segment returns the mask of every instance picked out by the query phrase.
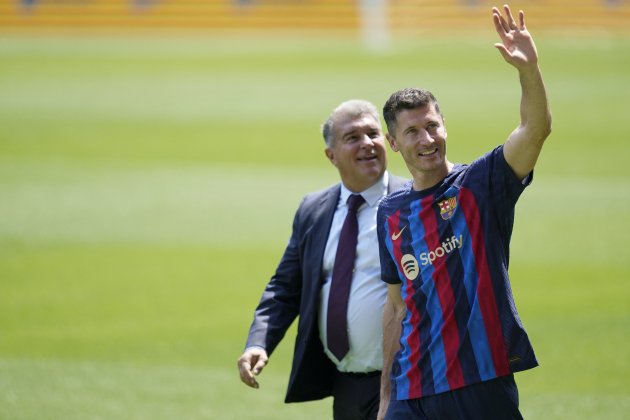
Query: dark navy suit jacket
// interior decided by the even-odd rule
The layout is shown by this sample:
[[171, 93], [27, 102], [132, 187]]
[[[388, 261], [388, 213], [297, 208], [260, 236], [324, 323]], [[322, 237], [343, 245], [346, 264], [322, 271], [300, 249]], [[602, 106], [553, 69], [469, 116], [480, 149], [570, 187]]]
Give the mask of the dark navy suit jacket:
[[[254, 319], [249, 332], [246, 347], [261, 346], [270, 356], [292, 323], [299, 315], [292, 367], [285, 402], [296, 402], [320, 399], [332, 395], [332, 376], [335, 366], [325, 354], [320, 337], [318, 323], [319, 297], [323, 279], [322, 266], [324, 252], [341, 189], [339, 183], [327, 189], [309, 194], [303, 199], [294, 217], [291, 237], [275, 273], [267, 285], [254, 315]], [[389, 174], [388, 194], [402, 187], [406, 180], [394, 176]]]

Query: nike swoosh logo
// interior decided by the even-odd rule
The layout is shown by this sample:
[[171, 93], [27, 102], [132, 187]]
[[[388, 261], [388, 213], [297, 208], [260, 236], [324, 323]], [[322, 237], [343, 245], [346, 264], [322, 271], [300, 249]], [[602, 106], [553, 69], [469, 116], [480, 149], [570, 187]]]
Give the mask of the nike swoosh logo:
[[391, 239], [394, 241], [396, 241], [400, 236], [405, 229], [406, 227], [405, 225], [399, 232], [395, 232], [391, 235]]

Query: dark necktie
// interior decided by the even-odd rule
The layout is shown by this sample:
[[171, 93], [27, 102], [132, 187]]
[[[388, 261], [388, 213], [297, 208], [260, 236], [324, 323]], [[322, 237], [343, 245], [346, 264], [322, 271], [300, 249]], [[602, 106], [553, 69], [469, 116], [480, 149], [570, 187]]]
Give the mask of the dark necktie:
[[342, 360], [349, 350], [349, 344], [347, 328], [347, 310], [356, 253], [358, 229], [357, 210], [365, 201], [361, 195], [353, 194], [348, 197], [347, 203], [348, 211], [341, 230], [333, 270], [327, 310], [327, 344], [329, 349], [338, 360]]

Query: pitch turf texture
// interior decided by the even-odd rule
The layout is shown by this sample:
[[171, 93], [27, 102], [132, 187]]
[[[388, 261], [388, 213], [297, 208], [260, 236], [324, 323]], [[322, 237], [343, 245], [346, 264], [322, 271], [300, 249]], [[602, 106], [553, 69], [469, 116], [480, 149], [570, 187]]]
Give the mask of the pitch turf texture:
[[[427, 87], [438, 96], [446, 117], [451, 161], [467, 162], [503, 141], [518, 122], [519, 92], [517, 76], [494, 49], [492, 36], [397, 45], [389, 54], [371, 54], [351, 40], [246, 39], [115, 37], [3, 37], [0, 41], [0, 419], [330, 419], [331, 400], [297, 405], [282, 404], [295, 332], [291, 330], [260, 378], [261, 388], [253, 391], [239, 382], [236, 367], [254, 307], [288, 240], [293, 213], [303, 193], [327, 186], [337, 178], [334, 168], [325, 160], [318, 127], [337, 102], [354, 97], [369, 99], [380, 107], [392, 91], [409, 85]], [[630, 220], [629, 155], [630, 39], [603, 35], [595, 37], [538, 37], [541, 62], [553, 107], [554, 131], [539, 160], [534, 183], [520, 199], [512, 244], [511, 277], [518, 308], [542, 366], [517, 375], [523, 414], [530, 419], [623, 419], [630, 413], [630, 260], [628, 238]], [[399, 154], [389, 153], [390, 168], [399, 175], [407, 174]]]

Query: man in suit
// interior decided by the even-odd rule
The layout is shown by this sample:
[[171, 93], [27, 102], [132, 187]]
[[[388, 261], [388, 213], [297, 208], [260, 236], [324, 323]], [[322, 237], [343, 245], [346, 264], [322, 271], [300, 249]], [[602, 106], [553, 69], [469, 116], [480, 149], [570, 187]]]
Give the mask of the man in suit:
[[[341, 183], [304, 197], [295, 215], [291, 237], [275, 273], [265, 288], [250, 328], [245, 350], [238, 362], [241, 381], [254, 388], [260, 387], [256, 379], [295, 318], [299, 316], [294, 356], [285, 402], [301, 402], [333, 396], [333, 415], [336, 420], [375, 419], [378, 411], [380, 379], [382, 364], [382, 317], [387, 288], [381, 280], [376, 229], [376, 213], [379, 202], [387, 194], [401, 187], [406, 182], [386, 172], [386, 148], [378, 112], [372, 103], [360, 100], [350, 100], [339, 105], [323, 125], [322, 132], [326, 145], [325, 154], [339, 172]], [[348, 279], [343, 287], [344, 270]]]

